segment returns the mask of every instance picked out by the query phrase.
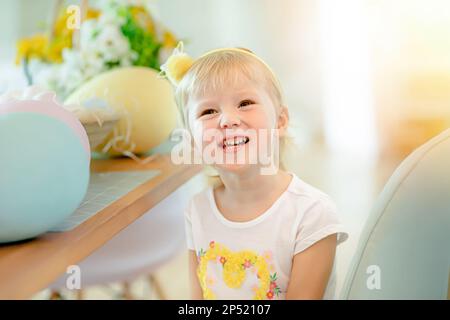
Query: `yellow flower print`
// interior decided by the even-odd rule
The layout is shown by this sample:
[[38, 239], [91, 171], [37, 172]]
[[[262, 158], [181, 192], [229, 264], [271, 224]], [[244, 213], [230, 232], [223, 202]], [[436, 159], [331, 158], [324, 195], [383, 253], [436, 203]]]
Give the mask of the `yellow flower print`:
[[268, 262], [272, 260], [272, 253], [271, 251], [267, 251], [263, 253], [263, 257], [267, 262], [268, 260]]
[[210, 277], [207, 277], [207, 281], [206, 281], [208, 286], [213, 286], [215, 282], [214, 278]]
[[[240, 288], [246, 278], [246, 269], [251, 268], [252, 272], [256, 273], [259, 280], [259, 285], [253, 287], [254, 295], [254, 299], [261, 300], [266, 299], [271, 283], [270, 275], [267, 263], [265, 259], [252, 251], [246, 250], [235, 253], [230, 250], [226, 247], [211, 240], [209, 247], [205, 254], [201, 255], [197, 273], [198, 278], [203, 291], [203, 295], [205, 299], [214, 299], [215, 295], [210, 288], [212, 284], [210, 279], [207, 275], [207, 268], [210, 261], [218, 261], [222, 264], [223, 268], [222, 276], [225, 284], [231, 288]], [[201, 252], [204, 252], [202, 248]]]

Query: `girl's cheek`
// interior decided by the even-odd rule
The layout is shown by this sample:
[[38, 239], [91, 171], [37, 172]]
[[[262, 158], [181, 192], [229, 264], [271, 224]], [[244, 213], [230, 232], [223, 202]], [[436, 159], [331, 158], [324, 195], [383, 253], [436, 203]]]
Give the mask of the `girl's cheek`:
[[197, 147], [202, 148], [205, 146], [205, 133], [208, 129], [204, 122], [198, 121], [197, 120], [194, 124], [192, 132], [194, 141]]
[[248, 114], [248, 118], [249, 122], [253, 128], [274, 128], [275, 119], [275, 115], [269, 110], [265, 110], [257, 109], [255, 111]]
[[254, 128], [261, 129], [270, 130], [276, 128], [276, 124], [274, 120], [273, 122], [273, 119], [265, 118], [265, 117], [263, 118], [255, 119], [254, 126]]
[[192, 137], [196, 146], [199, 147], [203, 146], [202, 145], [202, 130], [197, 129], [199, 128], [194, 128], [192, 131]]

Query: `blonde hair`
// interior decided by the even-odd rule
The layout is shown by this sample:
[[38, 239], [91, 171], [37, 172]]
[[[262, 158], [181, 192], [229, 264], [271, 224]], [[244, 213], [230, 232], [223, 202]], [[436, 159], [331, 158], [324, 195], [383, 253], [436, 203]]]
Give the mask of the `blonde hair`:
[[[263, 60], [247, 49], [237, 48], [225, 48], [211, 51], [198, 58], [192, 65], [177, 85], [175, 91], [175, 100], [180, 112], [181, 119], [185, 128], [190, 131], [187, 106], [190, 97], [201, 95], [210, 90], [218, 90], [228, 84], [230, 80], [236, 82], [243, 76], [250, 81], [260, 84], [259, 80], [263, 79], [265, 88], [269, 93], [276, 110], [277, 118], [285, 105], [281, 87], [278, 80], [273, 72], [270, 68]], [[288, 144], [293, 144], [291, 135], [286, 134], [280, 137], [280, 168], [286, 171], [285, 160], [286, 148]], [[219, 182], [217, 179], [211, 178], [210, 183], [215, 184]], [[212, 176], [218, 175], [213, 173]]]

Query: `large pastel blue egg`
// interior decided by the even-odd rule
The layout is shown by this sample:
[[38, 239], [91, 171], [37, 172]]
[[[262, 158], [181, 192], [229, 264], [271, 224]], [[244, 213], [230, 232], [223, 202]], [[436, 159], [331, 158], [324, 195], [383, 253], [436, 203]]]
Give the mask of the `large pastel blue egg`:
[[89, 180], [89, 162], [80, 139], [70, 127], [58, 120], [42, 114], [17, 112], [0, 115], [0, 243], [10, 242], [32, 238], [44, 233], [62, 222], [75, 211], [85, 196]]

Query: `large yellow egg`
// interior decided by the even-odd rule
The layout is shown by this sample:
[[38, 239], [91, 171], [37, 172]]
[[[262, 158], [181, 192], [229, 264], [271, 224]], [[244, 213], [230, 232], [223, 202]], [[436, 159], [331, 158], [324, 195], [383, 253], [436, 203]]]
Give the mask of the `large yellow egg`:
[[[117, 150], [109, 149], [108, 153], [113, 156], [122, 154], [121, 150], [126, 150], [138, 154], [143, 153], [158, 145], [167, 139], [176, 125], [177, 110], [173, 96], [173, 91], [170, 83], [166, 80], [158, 77], [158, 73], [152, 69], [141, 67], [128, 67], [113, 70], [102, 74], [92, 79], [78, 89], [66, 99], [65, 104], [83, 104], [83, 101], [94, 99], [103, 99], [122, 116], [116, 127], [118, 133], [122, 138], [116, 141]], [[101, 145], [97, 147], [97, 151], [101, 151], [106, 144], [115, 137], [112, 132]]]

